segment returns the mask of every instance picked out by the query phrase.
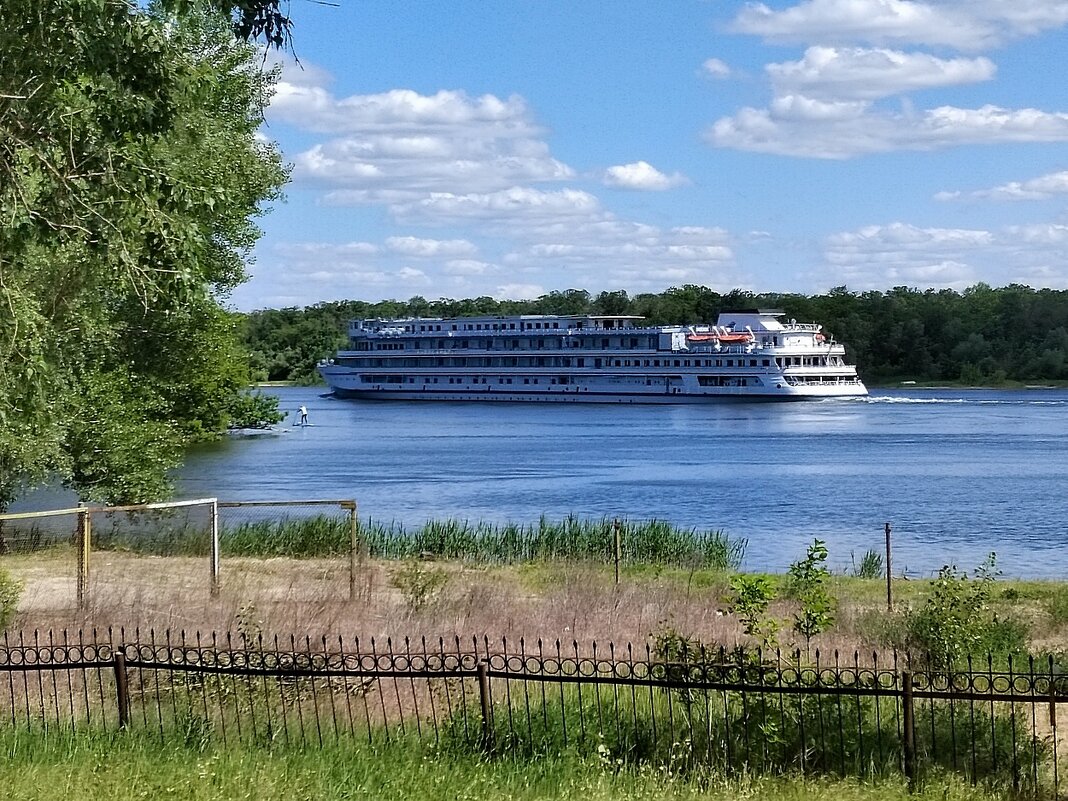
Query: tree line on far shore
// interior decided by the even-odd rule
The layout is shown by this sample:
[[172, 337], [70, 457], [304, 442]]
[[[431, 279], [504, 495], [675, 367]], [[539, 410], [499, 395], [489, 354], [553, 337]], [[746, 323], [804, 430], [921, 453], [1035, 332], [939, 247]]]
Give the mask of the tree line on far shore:
[[996, 289], [981, 283], [961, 291], [896, 287], [887, 291], [850, 292], [844, 285], [821, 295], [766, 293], [758, 294], [737, 290], [722, 294], [701, 286], [673, 287], [661, 293], [630, 295], [624, 291], [589, 292], [575, 289], [549, 293], [533, 300], [498, 300], [489, 297], [431, 300], [417, 296], [405, 301], [390, 300], [373, 303], [355, 300], [319, 303], [308, 307], [260, 310], [244, 316], [246, 344], [251, 354], [252, 375], [259, 380], [315, 382], [315, 363], [346, 344], [347, 320], [363, 318], [428, 317], [533, 314], [614, 314], [643, 316], [649, 324], [714, 323], [720, 312], [746, 308], [780, 309], [788, 319], [822, 323], [825, 331], [847, 347], [847, 360], [855, 363], [866, 382], [908, 380], [994, 385], [1009, 381], [1054, 381], [1068, 378], [1068, 291], [1032, 288], [1015, 284]]

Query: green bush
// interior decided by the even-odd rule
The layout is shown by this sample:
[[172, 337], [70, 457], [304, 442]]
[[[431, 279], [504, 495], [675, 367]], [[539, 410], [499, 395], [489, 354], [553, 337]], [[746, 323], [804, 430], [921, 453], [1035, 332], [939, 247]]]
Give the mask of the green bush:
[[828, 551], [823, 541], [816, 538], [803, 559], [794, 562], [789, 568], [787, 588], [790, 595], [797, 600], [799, 606], [793, 617], [793, 631], [805, 637], [807, 645], [814, 636], [825, 631], [834, 623], [837, 603], [827, 590], [826, 583], [831, 574], [826, 566]]
[[731, 594], [728, 599], [728, 610], [739, 617], [745, 634], [756, 639], [763, 649], [775, 648], [776, 638], [780, 626], [779, 622], [768, 615], [769, 606], [776, 594], [774, 584], [769, 576], [757, 574], [738, 574], [731, 578], [730, 585]]
[[999, 617], [990, 604], [997, 574], [995, 553], [991, 553], [986, 561], [975, 570], [972, 577], [953, 566], [944, 566], [932, 583], [932, 591], [921, 608], [906, 613], [904, 623], [906, 641], [898, 644], [925, 654], [935, 666], [950, 667], [959, 665], [969, 656], [984, 656], [989, 654], [999, 658], [1021, 654], [1027, 650], [1029, 633], [1025, 624], [1012, 619]]

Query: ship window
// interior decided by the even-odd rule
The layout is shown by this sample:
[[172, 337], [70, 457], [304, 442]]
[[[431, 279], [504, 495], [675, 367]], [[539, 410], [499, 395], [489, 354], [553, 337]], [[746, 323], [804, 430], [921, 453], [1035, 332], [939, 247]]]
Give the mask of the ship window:
[[733, 359], [729, 359], [727, 360], [726, 361], [726, 366], [729, 367], [733, 367], [734, 363]]
[[755, 359], [751, 359], [749, 362], [749, 366], [754, 367], [757, 365], [757, 361]]
[[554, 322], [552, 326], [554, 330], [559, 328], [559, 324]]
[[515, 323], [510, 323], [509, 325], [509, 329], [512, 330], [514, 330], [516, 326], [515, 327]]
[[578, 360], [577, 358], [577, 366], [580, 367], [584, 367], [584, 360], [583, 358], [579, 358]]
[[739, 386], [747, 386], [747, 380], [746, 378], [743, 378], [739, 379]]
[[675, 367], [679, 367], [680, 365], [680, 360], [676, 360], [678, 359], [674, 360], [674, 365]]
[[684, 366], [689, 367], [690, 365], [690, 360], [684, 360]]
[[655, 367], [659, 367], [660, 365], [660, 360], [656, 359], [658, 360], [654, 360], [654, 365]]
[[762, 362], [762, 366], [767, 367], [770, 365], [770, 361], [767, 359], [763, 359]]
[[524, 383], [525, 385], [529, 385], [530, 383], [530, 379], [528, 378], [524, 378]]
[[507, 384], [512, 384], [513, 382], [514, 381], [510, 378], [509, 377], [506, 381]]
[[621, 364], [620, 360], [615, 360], [615, 366], [619, 367]]

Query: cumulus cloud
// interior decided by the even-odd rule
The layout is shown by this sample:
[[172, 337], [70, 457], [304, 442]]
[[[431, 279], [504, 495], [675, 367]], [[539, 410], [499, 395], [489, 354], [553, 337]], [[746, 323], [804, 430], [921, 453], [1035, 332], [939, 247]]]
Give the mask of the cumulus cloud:
[[327, 138], [292, 156], [294, 181], [331, 190], [325, 201], [333, 205], [388, 203], [403, 197], [410, 199], [436, 191], [495, 191], [520, 183], [563, 180], [573, 177], [574, 170], [551, 156], [543, 130], [535, 123], [524, 99], [515, 95], [503, 99], [490, 94], [473, 97], [462, 91], [443, 90], [425, 95], [409, 89], [397, 89], [376, 94], [337, 97], [323, 85], [327, 79], [320, 71], [307, 75], [287, 66], [267, 112], [269, 122], [290, 124], [306, 132], [324, 134]]
[[644, 160], [632, 163], [610, 167], [604, 172], [603, 181], [605, 185], [617, 188], [645, 191], [664, 191], [687, 183], [687, 179], [678, 172], [668, 175], [661, 172]]
[[390, 237], [385, 240], [386, 247], [392, 252], [414, 257], [427, 258], [447, 257], [473, 255], [477, 252], [477, 248], [473, 243], [462, 239], [444, 240], [426, 239], [409, 236], [402, 237]]
[[503, 285], [497, 287], [494, 296], [500, 300], [506, 300], [510, 299], [521, 300], [535, 299], [547, 293], [546, 289], [542, 286], [538, 284], [530, 284], [512, 283]]
[[882, 289], [896, 285], [961, 289], [982, 280], [995, 285], [1037, 282], [1044, 286], [1068, 287], [1068, 226], [1056, 224], [1009, 226], [993, 231], [976, 229], [925, 228], [898, 222], [886, 225], [874, 225], [829, 236], [824, 243], [825, 264], [818, 277], [827, 285], [847, 284], [856, 289]]
[[996, 72], [995, 64], [987, 58], [967, 58], [941, 59], [925, 53], [909, 53], [886, 49], [846, 48], [815, 46], [807, 49], [800, 61], [769, 64], [766, 70], [778, 95], [800, 95], [819, 100], [872, 100], [919, 89], [972, 83], [990, 80]]
[[554, 219], [568, 219], [578, 216], [586, 218], [601, 211], [599, 202], [595, 196], [581, 190], [567, 189], [545, 191], [527, 187], [514, 186], [508, 189], [489, 193], [433, 193], [423, 199], [392, 205], [391, 212], [399, 219], [438, 223], [472, 220], [518, 220], [519, 224], [534, 217], [542, 222]]
[[778, 98], [769, 109], [743, 108], [734, 115], [717, 120], [706, 133], [707, 140], [715, 146], [794, 156], [840, 159], [866, 154], [902, 150], [933, 150], [962, 145], [1007, 143], [1068, 141], [1068, 114], [1028, 109], [1011, 110], [991, 105], [971, 109], [943, 106], [913, 115], [876, 110], [866, 102], [846, 103], [822, 103], [808, 99]]
[[934, 196], [936, 200], [945, 201], [966, 199], [1010, 201], [1041, 200], [1053, 198], [1068, 193], [1068, 171], [1059, 171], [1025, 181], [1013, 181], [996, 187], [969, 192], [953, 191], [941, 191]]
[[716, 79], [724, 79], [729, 78], [732, 74], [730, 67], [724, 62], [717, 58], [709, 58], [702, 63], [701, 72], [705, 77]]
[[911, 0], [805, 0], [778, 11], [761, 2], [748, 3], [731, 23], [734, 31], [762, 36], [769, 41], [781, 42], [866, 43], [878, 45], [912, 44], [950, 47], [962, 50], [979, 50], [999, 45], [1010, 39], [1058, 28], [1068, 22], [1068, 0], [943, 0], [936, 2], [922, 2]]

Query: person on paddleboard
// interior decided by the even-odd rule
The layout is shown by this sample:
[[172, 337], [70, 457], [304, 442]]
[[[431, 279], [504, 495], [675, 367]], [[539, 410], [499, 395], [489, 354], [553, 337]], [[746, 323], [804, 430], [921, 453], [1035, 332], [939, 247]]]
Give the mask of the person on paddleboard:
[[308, 425], [308, 415], [306, 406], [302, 405], [299, 408], [300, 419], [299, 421], [300, 425]]

